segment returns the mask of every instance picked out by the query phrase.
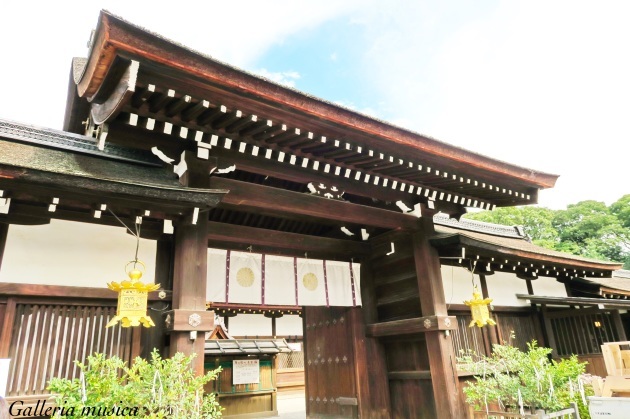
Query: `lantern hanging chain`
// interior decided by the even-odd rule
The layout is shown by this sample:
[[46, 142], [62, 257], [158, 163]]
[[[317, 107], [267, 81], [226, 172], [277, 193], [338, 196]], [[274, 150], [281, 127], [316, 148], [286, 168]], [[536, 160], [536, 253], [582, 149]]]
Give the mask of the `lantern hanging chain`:
[[469, 260], [469, 263], [471, 275], [471, 283], [473, 288], [475, 287], [474, 280], [474, 272], [476, 268], [477, 260], [473, 261]]
[[134, 269], [135, 269], [138, 262], [138, 254], [140, 242], [141, 224], [137, 222], [135, 223], [136, 233], [136, 246], [134, 262]]
[[135, 270], [138, 260], [138, 253], [139, 249], [140, 239], [141, 224], [137, 222], [135, 224], [135, 232], [125, 223], [109, 208], [106, 209], [115, 217], [117, 221], [125, 227], [129, 233], [136, 237], [136, 246], [134, 262], [134, 268]]

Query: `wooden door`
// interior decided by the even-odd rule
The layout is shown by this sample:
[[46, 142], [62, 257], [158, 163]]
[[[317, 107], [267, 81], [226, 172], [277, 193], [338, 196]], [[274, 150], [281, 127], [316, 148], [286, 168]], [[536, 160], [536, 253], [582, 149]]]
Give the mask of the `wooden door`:
[[357, 410], [357, 393], [356, 389], [354, 359], [350, 313], [351, 308], [304, 307], [306, 404], [307, 416], [311, 418], [321, 418], [332, 417], [353, 418], [358, 417]]

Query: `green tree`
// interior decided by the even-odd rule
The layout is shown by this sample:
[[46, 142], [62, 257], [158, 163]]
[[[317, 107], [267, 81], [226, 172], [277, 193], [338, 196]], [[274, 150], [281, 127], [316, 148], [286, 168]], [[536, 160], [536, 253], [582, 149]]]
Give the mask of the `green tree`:
[[624, 196], [608, 207], [603, 203], [591, 200], [569, 205], [566, 210], [553, 210], [537, 207], [516, 207], [500, 208], [493, 211], [468, 214], [464, 217], [477, 220], [506, 225], [522, 225], [534, 243], [540, 246], [568, 253], [601, 260], [608, 260], [624, 263], [625, 269], [630, 269], [630, 194]]
[[558, 211], [551, 222], [558, 232], [560, 242], [558, 248], [563, 249], [569, 249], [576, 254], [597, 259], [624, 262], [629, 255], [630, 231], [624, 227], [617, 216], [603, 202], [591, 201], [583, 201], [576, 204], [569, 205], [566, 211]]
[[525, 233], [531, 238], [533, 242], [544, 247], [553, 248], [558, 241], [558, 235], [557, 231], [551, 223], [556, 211], [547, 208], [537, 207], [503, 207], [492, 211], [488, 211], [466, 214], [466, 218], [492, 223], [514, 226], [523, 226]]
[[630, 193], [622, 197], [617, 201], [610, 206], [610, 210], [612, 214], [616, 215], [620, 223], [626, 228], [630, 228]]

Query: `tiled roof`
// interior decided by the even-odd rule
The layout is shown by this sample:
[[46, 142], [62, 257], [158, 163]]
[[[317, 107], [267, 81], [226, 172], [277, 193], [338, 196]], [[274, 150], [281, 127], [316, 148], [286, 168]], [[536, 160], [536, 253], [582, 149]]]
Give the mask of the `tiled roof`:
[[459, 221], [439, 215], [434, 217], [436, 236], [435, 240], [439, 241], [448, 237], [457, 235], [491, 247], [499, 254], [508, 254], [517, 252], [524, 256], [540, 259], [548, 258], [555, 263], [577, 265], [583, 267], [588, 264], [590, 268], [597, 268], [607, 270], [612, 270], [616, 267], [620, 267], [620, 263], [596, 260], [582, 257], [545, 248], [536, 245], [528, 241], [522, 230], [516, 227], [504, 226], [472, 220], [463, 219]]
[[48, 148], [72, 152], [111, 160], [115, 160], [129, 162], [158, 167], [161, 166], [161, 162], [152, 154], [143, 150], [131, 149], [121, 147], [107, 143], [104, 150], [99, 150], [95, 139], [91, 137], [56, 130], [47, 128], [42, 128], [16, 122], [0, 119], [0, 137], [6, 139], [16, 142], [42, 146]]

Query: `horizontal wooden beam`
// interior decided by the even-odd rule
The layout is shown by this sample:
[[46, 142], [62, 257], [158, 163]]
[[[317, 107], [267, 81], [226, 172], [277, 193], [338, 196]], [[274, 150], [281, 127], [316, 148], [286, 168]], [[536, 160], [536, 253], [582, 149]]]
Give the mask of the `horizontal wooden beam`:
[[370, 253], [370, 245], [366, 242], [336, 239], [284, 232], [280, 231], [215, 222], [208, 222], [208, 239], [210, 244], [214, 241], [226, 243], [235, 243], [253, 246], [259, 246], [303, 252], [335, 255], [341, 257], [360, 257]]
[[[315, 218], [321, 221], [333, 224], [352, 224], [360, 226], [368, 226], [392, 229], [400, 228], [407, 229], [414, 229], [417, 224], [417, 218], [411, 215], [314, 196], [305, 193], [301, 193], [224, 178], [212, 177], [210, 184], [211, 189], [225, 189], [230, 191], [223, 199], [218, 208], [225, 208], [291, 218], [304, 219]], [[357, 230], [354, 234], [361, 234]]]
[[[115, 300], [118, 294], [106, 288], [105, 281], [102, 288], [50, 285], [25, 284], [17, 283], [0, 283], [0, 295], [5, 295], [14, 297], [45, 298], [63, 298], [67, 300], [71, 298], [84, 299]], [[172, 291], [165, 291], [166, 297], [162, 299], [158, 297], [158, 292], [149, 293], [149, 301], [170, 301], [171, 297]]]
[[388, 380], [431, 380], [431, 370], [426, 370], [424, 371], [394, 371], [388, 372]]
[[603, 298], [575, 297], [552, 297], [538, 296], [523, 294], [516, 294], [516, 297], [521, 300], [529, 301], [533, 304], [543, 304], [567, 306], [572, 305], [578, 305], [601, 306], [605, 308], [622, 308], [626, 309], [630, 308], [630, 300], [615, 300]]
[[366, 335], [373, 337], [402, 336], [407, 335], [414, 335], [427, 332], [446, 330], [453, 330], [457, 329], [457, 321], [455, 316], [439, 316], [435, 315], [416, 318], [370, 324], [366, 326]]
[[[311, 182], [316, 183], [322, 183], [330, 187], [334, 186], [348, 194], [364, 197], [377, 199], [381, 201], [388, 201], [393, 203], [400, 200], [412, 207], [416, 203], [428, 201], [426, 197], [415, 195], [395, 189], [376, 186], [369, 182], [355, 180], [352, 175], [349, 179], [344, 176], [334, 176], [310, 169], [302, 169], [299, 165], [283, 164], [271, 159], [255, 157], [247, 153], [240, 153], [232, 149], [227, 149], [220, 147], [214, 147], [211, 151], [211, 155], [218, 158], [224, 168], [234, 164], [240, 170], [304, 184]], [[465, 212], [464, 207], [448, 202], [439, 200], [434, 202], [438, 210], [450, 214], [460, 214]]]

